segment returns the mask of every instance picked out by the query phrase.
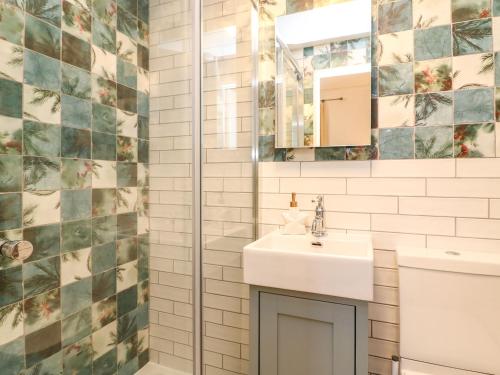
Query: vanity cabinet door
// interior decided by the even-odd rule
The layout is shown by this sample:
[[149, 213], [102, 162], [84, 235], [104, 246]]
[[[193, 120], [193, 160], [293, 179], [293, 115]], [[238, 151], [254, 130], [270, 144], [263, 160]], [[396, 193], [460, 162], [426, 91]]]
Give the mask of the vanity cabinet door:
[[260, 364], [259, 375], [355, 375], [355, 333], [355, 306], [306, 299], [267, 293], [260, 293], [260, 304], [259, 350]]

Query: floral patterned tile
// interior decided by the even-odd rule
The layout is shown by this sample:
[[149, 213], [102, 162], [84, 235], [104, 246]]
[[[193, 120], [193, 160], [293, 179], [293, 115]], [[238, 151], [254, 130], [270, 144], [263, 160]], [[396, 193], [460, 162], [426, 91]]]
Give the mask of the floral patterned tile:
[[123, 60], [133, 64], [137, 64], [138, 58], [138, 49], [139, 47], [135, 41], [128, 36], [122, 33], [118, 32], [117, 35], [117, 56]]
[[92, 342], [90, 336], [70, 345], [63, 350], [63, 375], [69, 375], [73, 374], [77, 371], [83, 374], [87, 373], [91, 373], [92, 367]]
[[81, 6], [79, 2], [75, 1], [74, 3], [70, 1], [64, 0], [62, 4], [63, 4], [62, 29], [67, 32], [88, 42], [90, 42], [91, 38], [91, 15], [88, 10]]
[[91, 160], [73, 159], [62, 159], [61, 184], [63, 189], [79, 189], [91, 187], [92, 175], [94, 168], [94, 164]]
[[13, 229], [21, 227], [22, 217], [21, 194], [15, 193], [10, 194], [0, 194], [0, 204], [2, 208], [0, 211], [0, 230], [6, 230]]
[[450, 92], [435, 92], [437, 93], [423, 94], [417, 94], [415, 97], [415, 119], [416, 125], [428, 125], [432, 126], [437, 125], [448, 125], [453, 123], [453, 94]]
[[86, 71], [73, 66], [68, 64], [62, 63], [62, 84], [61, 89], [64, 94], [69, 95], [83, 99], [91, 99], [91, 83], [90, 74]]
[[29, 226], [49, 224], [59, 221], [60, 213], [60, 191], [37, 191], [35, 192], [27, 192], [23, 193], [23, 211], [22, 218], [24, 226]]
[[138, 339], [137, 334], [134, 334], [122, 342], [117, 345], [117, 360], [119, 369], [123, 367], [137, 356], [139, 350]]
[[91, 248], [89, 248], [71, 252], [67, 252], [61, 255], [61, 285], [66, 285], [85, 278], [91, 276], [91, 259], [90, 261], [91, 253]]
[[[0, 270], [0, 279], [2, 282], [0, 285], [0, 290], [3, 294], [0, 294], [0, 308], [14, 303], [20, 301], [23, 297], [23, 281], [22, 266], [16, 266], [4, 270]], [[6, 313], [10, 310], [1, 310]]]
[[39, 261], [27, 263], [23, 265], [24, 297], [27, 298], [44, 293], [57, 288], [60, 286], [60, 263], [59, 256], [54, 256], [54, 257], [43, 259]]
[[21, 119], [17, 119], [9, 117], [0, 116], [0, 154], [20, 154], [22, 151], [22, 141], [23, 129], [22, 131], [23, 124]]
[[117, 160], [120, 161], [137, 162], [137, 151], [138, 153], [137, 144], [137, 139], [135, 138], [126, 137], [118, 136], [117, 139]]
[[29, 334], [60, 320], [61, 316], [60, 293], [60, 289], [55, 289], [53, 290], [33, 297], [24, 301], [24, 311], [25, 315], [24, 324], [24, 328], [25, 334]]
[[378, 103], [378, 111], [379, 115], [378, 120], [378, 128], [388, 128], [404, 126], [410, 126], [414, 125], [415, 119], [414, 113], [415, 109], [415, 97], [412, 95], [405, 95], [401, 96], [388, 96], [379, 98]]
[[493, 16], [500, 16], [500, 1], [498, 0], [492, 0], [492, 10]]
[[131, 312], [136, 309], [138, 302], [138, 286], [134, 286], [127, 289], [117, 294], [117, 305], [118, 317], [122, 317], [122, 316]]
[[61, 98], [60, 93], [57, 92], [28, 85], [23, 85], [23, 102], [24, 118], [41, 122], [57, 124], [60, 124], [61, 120]]
[[10, 342], [23, 335], [24, 334], [23, 327], [24, 314], [23, 313], [23, 305], [20, 301], [19, 303], [15, 303], [2, 308], [0, 308], [0, 315], [1, 319], [0, 328], [0, 347], [5, 344]]
[[451, 30], [449, 25], [445, 25], [426, 29], [415, 30], [414, 34], [415, 46], [415, 58], [417, 61], [448, 57], [452, 55]]
[[493, 89], [487, 88], [483, 88], [479, 89], [454, 91], [455, 101], [454, 112], [455, 124], [462, 124], [480, 122], [494, 121], [493, 104]]
[[117, 15], [117, 31], [123, 33], [132, 39], [137, 41], [138, 33], [138, 23], [137, 19], [134, 15], [123, 9], [119, 5]]
[[453, 25], [452, 34], [453, 32], [453, 56], [469, 54], [488, 52], [492, 50], [492, 23], [491, 19], [482, 19], [480, 20], [476, 20], [457, 23]]
[[24, 82], [31, 85], [50, 90], [59, 90], [60, 84], [60, 61], [26, 49], [24, 52]]
[[103, 245], [95, 246], [92, 249], [92, 270], [93, 274], [98, 274], [113, 268], [116, 267], [116, 244], [114, 241]]
[[71, 315], [86, 308], [91, 306], [92, 302], [91, 295], [92, 297], [92, 280], [90, 277], [64, 286], [61, 289], [61, 295], [62, 313], [64, 318]]
[[415, 157], [418, 159], [446, 158], [453, 157], [453, 127], [450, 126], [438, 127], [417, 127], [415, 130]]
[[89, 159], [91, 155], [91, 134], [89, 130], [83, 129], [78, 129], [62, 126], [61, 136], [64, 141], [62, 144], [61, 153], [62, 157], [73, 158], [78, 158]]
[[23, 125], [23, 150], [25, 155], [39, 156], [56, 157], [60, 156], [60, 127], [56, 125], [40, 123], [29, 121], [25, 121]]
[[23, 82], [23, 48], [17, 45], [11, 43], [7, 41], [0, 39], [0, 77], [7, 79], [12, 80], [19, 82]]
[[93, 347], [94, 351], [94, 361], [107, 353], [115, 347], [115, 342], [117, 334], [117, 322], [113, 321], [112, 323], [105, 326], [92, 334]]
[[124, 213], [133, 211], [137, 210], [137, 206], [138, 196], [137, 188], [133, 187], [123, 187], [117, 189], [117, 213]]
[[150, 93], [150, 85], [149, 72], [143, 68], [139, 67], [137, 69], [137, 90], [142, 92], [149, 96]]
[[23, 231], [23, 239], [29, 241], [33, 244], [34, 250], [33, 254], [24, 262], [27, 263], [43, 259], [54, 256], [59, 255], [60, 251], [60, 224], [52, 224], [48, 225], [26, 228]]
[[92, 7], [94, 18], [98, 19], [107, 25], [116, 26], [116, 19], [117, 5], [115, 0], [92, 0]]
[[452, 0], [452, 22], [459, 22], [468, 20], [491, 17], [490, 0]]
[[442, 91], [449, 91], [452, 87], [452, 74], [451, 59], [440, 59], [416, 62], [415, 67], [415, 92], [420, 93]]
[[14, 6], [10, 6], [5, 1], [0, 7], [0, 18], [2, 22], [0, 26], [0, 39], [19, 45], [23, 45], [23, 41], [24, 21], [23, 11], [19, 8]]
[[91, 102], [88, 100], [84, 100], [71, 96], [63, 95], [62, 98], [61, 123], [64, 127], [70, 127], [82, 129], [89, 128], [91, 125], [91, 115], [92, 111]]
[[489, 54], [477, 54], [453, 57], [453, 89], [458, 90], [458, 89], [475, 88], [481, 86], [494, 86], [494, 67], [493, 54], [487, 53]]
[[124, 111], [117, 109], [116, 133], [122, 136], [137, 138], [137, 134], [138, 130], [137, 128], [138, 124], [138, 118], [137, 113]]
[[0, 175], [0, 193], [9, 192], [17, 192], [22, 190], [22, 157], [15, 155], [0, 155], [0, 171], [2, 172]]
[[52, 24], [55, 26], [59, 27], [61, 22], [61, 5], [60, 0], [25, 0], [25, 10], [32, 15], [44, 21]]
[[451, 24], [451, 0], [441, 0], [437, 1], [431, 0], [418, 0], [413, 2], [413, 20], [414, 28], [418, 29], [442, 25]]
[[32, 367], [23, 371], [18, 375], [25, 375], [48, 374], [62, 374], [62, 353], [58, 352], [50, 357], [37, 363]]
[[413, 31], [411, 30], [400, 32], [379, 35], [377, 48], [378, 52], [378, 65], [388, 65], [402, 63], [408, 63], [413, 61], [414, 48]]
[[61, 38], [61, 34], [60, 29], [27, 14], [25, 20], [26, 21], [25, 30], [25, 46], [30, 49], [56, 59], [59, 58], [61, 50], [60, 46]]
[[24, 186], [24, 190], [58, 190], [60, 187], [60, 165], [59, 158], [53, 158], [37, 157], [25, 156], [23, 162]]
[[17, 374], [23, 369], [24, 365], [24, 355], [25, 345], [24, 338], [21, 337], [6, 344], [0, 346], [0, 360], [2, 364], [2, 369], [8, 372], [13, 374]]
[[5, 116], [18, 118], [22, 118], [23, 85], [21, 83], [8, 80], [0, 79], [0, 115]]
[[94, 102], [92, 105], [92, 126], [94, 131], [110, 133], [116, 133], [116, 108], [103, 105]]
[[137, 163], [127, 163], [117, 162], [117, 187], [137, 186]]
[[137, 259], [138, 242], [136, 237], [130, 237], [123, 239], [117, 241], [116, 246], [117, 263], [119, 267], [120, 266], [126, 263], [128, 263]]
[[117, 350], [114, 346], [110, 351], [98, 358], [93, 362], [93, 375], [103, 375], [112, 374], [116, 373], [117, 369]]
[[92, 246], [100, 245], [116, 240], [116, 216], [108, 216], [104, 217], [92, 218]]
[[[77, 313], [66, 318], [62, 322], [62, 343], [66, 350], [70, 347], [78, 341], [85, 337], [90, 341], [91, 327], [91, 308], [87, 307]], [[72, 347], [72, 351], [76, 351], [79, 349], [78, 345]], [[66, 351], [63, 354], [63, 355], [68, 353]], [[68, 367], [66, 370], [70, 370]]]
[[92, 182], [92, 186], [94, 189], [99, 188], [115, 188], [117, 185], [117, 163], [113, 161], [94, 161], [94, 169]]
[[413, 93], [413, 64], [399, 64], [397, 65], [385, 66], [379, 68], [379, 96], [400, 95]]
[[409, 0], [397, 0], [397, 1], [382, 3], [378, 9], [378, 30], [380, 34], [390, 33], [412, 29], [412, 2]]
[[115, 107], [117, 102], [116, 83], [108, 80], [100, 76], [92, 75], [92, 99], [98, 103], [110, 106]]
[[[116, 294], [116, 284], [117, 282], [116, 269], [111, 269], [113, 270], [106, 271], [100, 274], [94, 275], [92, 281], [92, 298], [93, 302], [98, 302], [115, 294]], [[116, 299], [110, 303], [98, 304], [94, 304], [92, 316], [93, 316], [93, 327], [100, 327], [104, 326], [103, 321], [107, 319], [112, 318], [110, 321], [116, 319]]]
[[[80, 221], [64, 222], [62, 223], [61, 236], [61, 249], [63, 253], [72, 252], [72, 251], [90, 247], [91, 245], [91, 220], [78, 220]], [[84, 256], [84, 253], [80, 254], [73, 253], [71, 256], [62, 259], [62, 263], [69, 262], [73, 260], [76, 261]]]
[[97, 331], [103, 327], [104, 327], [116, 320], [117, 316], [117, 312], [116, 295], [112, 295], [110, 298], [103, 299], [96, 303], [92, 304], [92, 324], [93, 332]]
[[93, 189], [92, 194], [92, 212], [93, 216], [104, 216], [109, 215], [116, 214], [116, 189]]
[[393, 129], [379, 129], [380, 141], [380, 159], [414, 159], [414, 128], [395, 128]]
[[98, 160], [97, 164], [101, 164], [100, 160], [116, 160], [116, 136], [113, 134], [102, 133], [96, 132], [92, 132], [92, 155], [94, 160]]
[[91, 69], [92, 73], [96, 74], [108, 80], [113, 81], [117, 81], [117, 60], [116, 56], [112, 53], [93, 45], [92, 48], [92, 60]]
[[116, 53], [116, 29], [103, 22], [97, 17], [92, 17], [92, 42], [97, 46], [111, 53]]
[[119, 292], [128, 288], [132, 286], [137, 283], [138, 279], [137, 264], [137, 260], [130, 262], [122, 265], [117, 268], [117, 291]]
[[495, 126], [492, 122], [485, 124], [481, 124], [459, 125], [455, 126], [454, 133], [455, 146], [454, 151], [455, 157], [460, 158], [483, 157], [495, 157]]

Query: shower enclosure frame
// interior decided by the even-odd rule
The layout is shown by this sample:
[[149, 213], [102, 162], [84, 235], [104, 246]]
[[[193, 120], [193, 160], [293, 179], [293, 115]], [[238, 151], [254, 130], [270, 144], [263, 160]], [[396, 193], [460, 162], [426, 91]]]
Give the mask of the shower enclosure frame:
[[[191, 209], [192, 221], [192, 268], [193, 276], [192, 280], [193, 300], [193, 375], [203, 375], [203, 316], [202, 277], [203, 279], [202, 262], [203, 243], [202, 239], [203, 215], [202, 209], [203, 205], [203, 158], [202, 154], [203, 146], [203, 57], [203, 0], [190, 0], [192, 28], [192, 71], [193, 77], [191, 86], [192, 124], [192, 205]], [[255, 0], [247, 0], [251, 5], [251, 40], [252, 72], [252, 143], [251, 147], [252, 175], [253, 237], [256, 238], [258, 234], [257, 218], [258, 212], [258, 160], [259, 156], [258, 143], [258, 13], [258, 6]]]

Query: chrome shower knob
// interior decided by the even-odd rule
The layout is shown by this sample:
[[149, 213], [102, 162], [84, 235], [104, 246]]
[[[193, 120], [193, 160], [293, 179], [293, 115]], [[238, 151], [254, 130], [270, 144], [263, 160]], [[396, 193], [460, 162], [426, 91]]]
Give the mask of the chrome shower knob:
[[0, 239], [0, 253], [4, 256], [14, 260], [24, 260], [31, 256], [33, 252], [33, 245], [29, 241], [19, 240], [12, 240]]

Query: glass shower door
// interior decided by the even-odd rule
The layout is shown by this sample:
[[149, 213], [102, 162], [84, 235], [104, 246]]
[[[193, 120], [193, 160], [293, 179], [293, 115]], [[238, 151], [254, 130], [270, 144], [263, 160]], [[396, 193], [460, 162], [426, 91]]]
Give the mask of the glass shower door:
[[203, 47], [202, 160], [202, 249], [201, 253], [202, 267], [202, 293], [203, 371], [207, 374], [248, 374], [249, 288], [243, 283], [242, 262], [242, 248], [253, 240], [255, 232], [254, 223], [254, 199], [253, 120], [254, 107], [253, 92], [252, 16], [256, 14], [251, 1], [238, 0], [219, 2], [203, 0], [203, 24], [202, 43]]
[[152, 2], [151, 9], [151, 124], [150, 128], [151, 150], [151, 259], [151, 305], [150, 309], [151, 323], [150, 341], [152, 361], [185, 374], [193, 374], [193, 289], [192, 262], [193, 258], [192, 235], [192, 173], [193, 169], [192, 150], [192, 115], [193, 69], [192, 62], [193, 32], [191, 0]]

